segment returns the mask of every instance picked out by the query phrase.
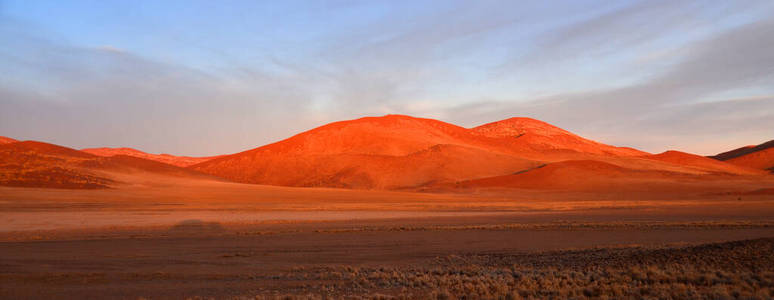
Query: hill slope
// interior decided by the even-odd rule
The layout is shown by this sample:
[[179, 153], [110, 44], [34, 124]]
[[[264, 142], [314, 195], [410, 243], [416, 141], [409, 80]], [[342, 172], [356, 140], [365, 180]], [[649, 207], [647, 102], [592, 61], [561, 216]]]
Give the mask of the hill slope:
[[704, 171], [725, 173], [743, 175], [759, 175], [764, 173], [759, 170], [737, 165], [701, 156], [677, 151], [671, 150], [659, 154], [646, 156], [645, 158], [666, 162], [693, 168]]
[[611, 146], [588, 140], [543, 122], [526, 118], [514, 118], [469, 129], [435, 120], [398, 115], [388, 115], [383, 117], [370, 117], [333, 123], [316, 128], [279, 142], [243, 152], [222, 157], [191, 166], [195, 170], [240, 182], [290, 186], [317, 186], [380, 189], [414, 188], [440, 182], [450, 182], [508, 174], [536, 167], [544, 163], [579, 158], [632, 157], [648, 154], [637, 150]]
[[636, 170], [596, 160], [570, 160], [543, 165], [533, 169], [513, 174], [471, 180], [458, 183], [455, 187], [470, 188], [512, 188], [535, 189], [570, 189], [575, 190], [614, 189], [619, 188], [624, 181], [662, 178], [678, 174], [664, 171], [644, 170]]
[[0, 145], [5, 144], [17, 142], [17, 140], [10, 138], [2, 136], [0, 136]]
[[236, 154], [207, 158], [198, 158], [148, 154], [131, 148], [99, 148], [79, 150], [33, 141], [0, 144], [0, 185], [66, 188], [103, 188], [126, 184], [155, 184], [171, 178], [200, 179], [213, 180], [210, 175], [238, 182], [286, 186], [370, 189], [444, 190], [450, 187], [475, 188], [589, 189], [602, 188], [610, 189], [633, 188], [646, 189], [652, 184], [713, 180], [727, 180], [734, 176], [752, 178], [766, 174], [762, 169], [773, 168], [774, 147], [764, 145], [735, 150], [734, 155], [741, 153], [725, 162], [678, 151], [669, 151], [654, 155], [634, 149], [611, 146], [586, 139], [542, 121], [526, 118], [512, 118], [468, 129], [441, 121], [398, 115], [380, 116], [331, 123], [299, 134], [281, 141]]
[[199, 163], [219, 157], [220, 156], [202, 157], [176, 156], [168, 154], [151, 154], [131, 148], [89, 148], [83, 149], [81, 151], [99, 156], [108, 157], [119, 155], [131, 156], [160, 162], [181, 167], [185, 167]]
[[583, 138], [560, 128], [539, 120], [529, 118], [517, 117], [507, 119], [482, 125], [471, 129], [474, 134], [490, 137], [502, 138], [507, 137], [516, 139], [521, 144], [534, 149], [542, 151], [563, 149], [586, 153], [606, 155], [627, 156], [636, 156], [649, 154], [645, 152], [630, 148], [611, 146]]
[[747, 146], [713, 156], [711, 157], [713, 158], [730, 163], [735, 165], [774, 172], [774, 140], [754, 146]]
[[736, 149], [721, 153], [713, 156], [709, 156], [709, 158], [712, 158], [718, 160], [723, 161], [736, 157], [749, 153], [750, 149], [756, 147], [756, 145], [747, 145], [749, 146], [744, 146]]
[[393, 115], [382, 117], [374, 117], [331, 123], [297, 135], [282, 141], [240, 153], [223, 157], [192, 166], [193, 169], [240, 182], [292, 186], [313, 186], [391, 189], [417, 186], [430, 182], [491, 175], [516, 169], [528, 168], [538, 163], [509, 155], [510, 150], [493, 139], [472, 134], [468, 129], [435, 120]]
[[758, 151], [747, 154], [727, 160], [727, 162], [737, 165], [746, 167], [759, 169], [774, 172], [774, 148], [770, 148]]
[[134, 183], [151, 180], [153, 176], [158, 176], [194, 178], [209, 178], [209, 176], [190, 170], [154, 161], [128, 156], [101, 157], [73, 149], [47, 143], [32, 141], [26, 141], [0, 145], [0, 185], [26, 187], [60, 188], [77, 189], [90, 189], [107, 188], [118, 184]]

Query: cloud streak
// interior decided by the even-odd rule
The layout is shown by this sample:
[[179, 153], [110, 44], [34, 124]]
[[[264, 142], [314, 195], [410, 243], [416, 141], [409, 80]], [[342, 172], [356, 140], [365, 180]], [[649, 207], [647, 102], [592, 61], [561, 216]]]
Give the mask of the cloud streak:
[[[768, 95], [744, 101], [736, 100], [708, 102], [712, 97], [731, 91], [740, 91], [761, 86], [774, 87], [774, 18], [752, 23], [692, 44], [687, 51], [688, 55], [663, 73], [646, 81], [620, 88], [557, 95], [515, 105], [501, 102], [482, 102], [475, 110], [481, 111], [476, 119], [497, 119], [513, 112], [536, 116], [602, 139], [612, 143], [639, 147], [652, 151], [661, 151], [668, 147], [700, 152], [707, 154], [733, 147], [728, 143], [738, 142], [740, 134], [750, 139], [757, 135], [762, 141], [768, 138], [765, 128], [774, 128], [774, 102]], [[464, 113], [478, 104], [469, 104], [450, 111], [451, 118], [464, 118]], [[701, 142], [701, 139], [714, 139], [714, 143]], [[774, 93], [771, 89], [762, 92]]]
[[[638, 147], [657, 153], [671, 147], [706, 154], [771, 139], [774, 86], [774, 5], [766, 1], [734, 3], [695, 1], [650, 1], [616, 4], [557, 4], [461, 1], [415, 7], [399, 2], [368, 18], [344, 19], [333, 29], [278, 23], [311, 31], [299, 37], [292, 34], [263, 36], [265, 31], [240, 30], [264, 42], [253, 49], [231, 48], [201, 39], [189, 44], [184, 38], [170, 42], [183, 52], [211, 58], [218, 63], [185, 64], [185, 60], [162, 60], [174, 52], [144, 53], [109, 43], [82, 45], [29, 22], [0, 15], [0, 62], [0, 134], [16, 138], [45, 140], [73, 147], [133, 146], [145, 151], [195, 155], [231, 153], [259, 146], [327, 122], [363, 116], [398, 113], [437, 118], [467, 127], [518, 115], [539, 118], [601, 142]], [[294, 22], [308, 16], [312, 25], [325, 24], [324, 20], [352, 10], [354, 15], [373, 10], [369, 3], [341, 3], [329, 8], [319, 4], [302, 11], [303, 4], [275, 11], [294, 11]], [[212, 37], [216, 41], [236, 40], [246, 43], [247, 37]]]

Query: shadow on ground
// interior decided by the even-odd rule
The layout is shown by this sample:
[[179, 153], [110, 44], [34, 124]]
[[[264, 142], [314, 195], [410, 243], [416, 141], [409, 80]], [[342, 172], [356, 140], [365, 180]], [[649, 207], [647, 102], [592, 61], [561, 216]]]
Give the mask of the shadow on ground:
[[207, 222], [197, 219], [188, 219], [180, 222], [171, 227], [170, 230], [171, 233], [184, 234], [190, 234], [213, 233], [221, 233], [226, 230], [217, 222]]

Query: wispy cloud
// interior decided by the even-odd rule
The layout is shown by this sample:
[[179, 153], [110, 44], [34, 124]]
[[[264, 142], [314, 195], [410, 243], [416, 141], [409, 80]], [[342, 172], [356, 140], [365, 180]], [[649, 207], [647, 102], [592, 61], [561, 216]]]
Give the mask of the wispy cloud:
[[[102, 47], [88, 48], [63, 45], [43, 40], [30, 39], [22, 44], [5, 40], [3, 44], [15, 46], [14, 57], [3, 56], [4, 74], [12, 74], [17, 70], [24, 71], [11, 79], [6, 78], [0, 82], [0, 126], [5, 134], [14, 133], [18, 138], [45, 140], [78, 147], [97, 146], [135, 146], [147, 151], [193, 154], [223, 153], [253, 147], [256, 142], [284, 137], [290, 129], [280, 125], [291, 120], [294, 114], [303, 114], [310, 93], [296, 83], [293, 77], [284, 78], [255, 71], [252, 77], [234, 75], [228, 77], [187, 67], [150, 60], [131, 53]], [[297, 126], [313, 126], [307, 119], [295, 120]], [[19, 80], [32, 83], [27, 85], [19, 84]]]
[[[674, 148], [708, 154], [736, 146], [771, 139], [774, 87], [774, 5], [769, 1], [719, 2], [695, 1], [651, 1], [614, 3], [462, 1], [409, 5], [405, 3], [379, 3], [385, 10], [359, 17], [375, 10], [368, 2], [342, 2], [334, 5], [298, 5], [270, 10], [292, 14], [292, 22], [279, 18], [271, 19], [283, 34], [272, 33], [263, 22], [252, 28], [239, 19], [239, 36], [191, 37], [189, 32], [168, 42], [180, 49], [180, 60], [173, 49], [156, 56], [109, 42], [83, 45], [25, 21], [0, 16], [0, 95], [0, 133], [17, 138], [45, 140], [76, 147], [107, 146], [135, 146], [147, 151], [199, 155], [235, 152], [265, 144], [327, 122], [366, 115], [400, 113], [439, 118], [468, 127], [517, 115], [539, 118], [600, 141], [658, 151]], [[326, 18], [347, 17], [326, 29]], [[241, 41], [236, 47], [221, 45], [231, 40]]]
[[[732, 100], [707, 103], [708, 98], [733, 90], [738, 91], [762, 86], [769, 87], [768, 93], [774, 92], [771, 88], [774, 84], [774, 18], [751, 23], [697, 42], [689, 46], [686, 57], [659, 75], [642, 82], [620, 88], [557, 95], [515, 105], [504, 102], [486, 102], [469, 104], [450, 111], [451, 118], [465, 118], [464, 114], [473, 107], [480, 112], [473, 120], [478, 122], [504, 117], [513, 113], [536, 116], [612, 143], [641, 147], [653, 151], [659, 151], [671, 147], [706, 153], [732, 147], [729, 143], [737, 141], [740, 135], [757, 136], [761, 139], [767, 139], [762, 129], [774, 127], [774, 101], [767, 96], [745, 101]], [[715, 139], [712, 148], [700, 139]], [[755, 134], [746, 134], [756, 127]]]

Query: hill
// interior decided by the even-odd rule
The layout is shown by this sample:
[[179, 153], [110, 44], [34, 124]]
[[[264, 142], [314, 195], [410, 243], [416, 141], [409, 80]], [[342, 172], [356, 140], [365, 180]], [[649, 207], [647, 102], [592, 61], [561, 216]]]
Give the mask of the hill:
[[243, 152], [222, 157], [191, 166], [196, 170], [238, 182], [290, 186], [316, 186], [373, 189], [409, 189], [432, 185], [511, 174], [531, 169], [541, 165], [568, 160], [601, 160], [613, 165], [631, 165], [650, 170], [672, 170], [696, 173], [694, 169], [640, 158], [648, 153], [634, 149], [611, 146], [586, 139], [541, 121], [527, 118], [513, 118], [468, 129], [440, 121], [399, 115], [388, 115], [381, 117], [370, 117], [333, 123], [310, 130], [279, 142]]
[[199, 163], [219, 157], [220, 156], [202, 157], [176, 156], [168, 154], [152, 154], [131, 148], [106, 148], [92, 148], [82, 149], [81, 151], [99, 156], [108, 157], [119, 155], [131, 156], [160, 162], [181, 167], [185, 167]]
[[0, 145], [0, 185], [8, 186], [54, 188], [81, 189], [91, 189], [108, 188], [112, 186], [124, 184], [134, 184], [154, 180], [154, 176], [197, 178], [203, 179], [211, 177], [194, 171], [154, 161], [122, 155], [111, 157], [102, 157], [73, 149], [52, 144], [34, 141], [25, 141]]
[[759, 169], [774, 172], [774, 148], [768, 148], [764, 149], [727, 160], [727, 162], [733, 164], [746, 167]]
[[664, 171], [630, 169], [609, 163], [595, 160], [569, 160], [539, 166], [533, 169], [506, 175], [470, 180], [457, 183], [454, 187], [463, 188], [511, 188], [534, 189], [559, 189], [582, 190], [609, 189], [617, 189], [621, 187], [623, 182], [637, 180], [667, 178], [673, 176], [677, 176], [681, 174]]
[[701, 156], [678, 151], [671, 150], [659, 154], [646, 156], [645, 158], [666, 162], [693, 168], [703, 171], [735, 174], [744, 175], [759, 175], [764, 173], [759, 170], [724, 162]]
[[747, 146], [736, 149], [713, 156], [712, 158], [730, 163], [739, 166], [774, 172], [774, 140], [773, 140], [754, 146]]
[[292, 186], [316, 186], [358, 188], [395, 189], [413, 187], [441, 180], [457, 180], [464, 178], [491, 175], [535, 166], [537, 162], [509, 155], [513, 150], [497, 140], [474, 134], [465, 128], [435, 120], [395, 115], [390, 115], [383, 117], [370, 117], [328, 124], [294, 136], [282, 141], [240, 153], [225, 156], [192, 166], [193, 169], [239, 182]]
[[583, 153], [622, 156], [636, 156], [649, 154], [645, 152], [630, 148], [611, 146], [583, 138], [565, 130], [542, 121], [529, 118], [519, 117], [515, 117], [504, 120], [486, 124], [470, 129], [474, 134], [498, 138], [512, 138], [518, 140], [520, 144], [524, 145], [533, 149], [541, 151], [554, 150], [570, 150]]
[[2, 136], [0, 136], [0, 145], [5, 144], [17, 142], [17, 140], [10, 138]]
[[124, 184], [154, 184], [170, 178], [205, 179], [224, 178], [235, 182], [283, 186], [402, 190], [445, 190], [449, 188], [492, 188], [575, 189], [606, 188], [619, 189], [625, 186], [647, 187], [654, 182], [699, 182], [705, 180], [727, 180], [734, 176], [760, 176], [766, 174], [762, 169], [772, 168], [773, 147], [756, 146], [734, 151], [734, 155], [753, 149], [757, 150], [723, 161], [677, 151], [669, 151], [655, 155], [630, 148], [612, 146], [587, 139], [542, 121], [528, 118], [512, 118], [471, 128], [466, 128], [436, 120], [399, 115], [389, 115], [336, 122], [318, 127], [278, 142], [235, 154], [203, 158], [150, 154], [130, 148], [94, 148], [81, 151], [55, 145], [31, 141], [0, 144], [0, 185], [72, 188], [104, 188]]

